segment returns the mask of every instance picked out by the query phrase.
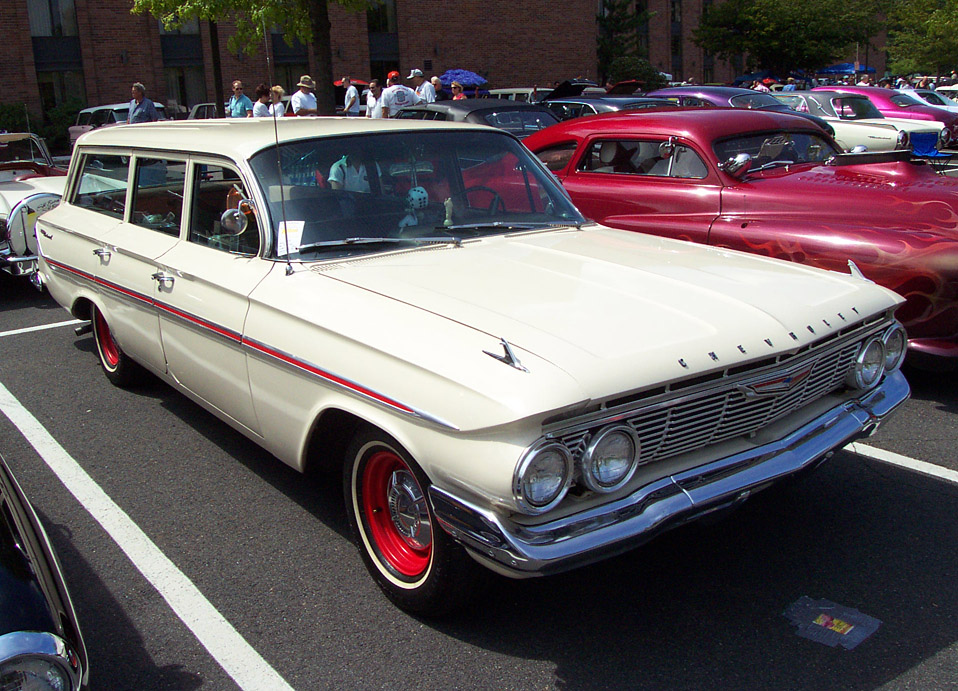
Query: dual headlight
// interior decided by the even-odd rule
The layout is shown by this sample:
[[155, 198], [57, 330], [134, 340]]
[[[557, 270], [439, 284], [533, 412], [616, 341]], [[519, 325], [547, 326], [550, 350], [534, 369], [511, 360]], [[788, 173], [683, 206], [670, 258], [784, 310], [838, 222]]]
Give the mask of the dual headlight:
[[869, 389], [876, 385], [884, 373], [897, 370], [901, 365], [904, 359], [907, 347], [907, 337], [903, 327], [897, 322], [885, 330], [882, 334], [872, 337], [863, 344], [859, 351], [854, 364], [847, 377], [846, 383], [853, 388], [864, 390]]
[[[535, 515], [546, 512], [561, 502], [576, 476], [576, 465], [569, 450], [559, 442], [547, 442], [529, 450], [517, 466], [513, 484], [515, 499], [524, 512]], [[626, 425], [612, 425], [602, 429], [591, 438], [578, 463], [578, 479], [589, 489], [598, 493], [609, 493], [618, 490], [630, 480], [638, 464], [640, 453], [639, 440], [633, 429]]]

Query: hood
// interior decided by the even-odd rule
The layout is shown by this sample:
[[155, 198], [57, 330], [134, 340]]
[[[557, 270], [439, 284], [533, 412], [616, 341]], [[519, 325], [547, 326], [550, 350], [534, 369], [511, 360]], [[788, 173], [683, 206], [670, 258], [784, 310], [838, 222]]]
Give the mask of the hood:
[[52, 193], [62, 196], [67, 180], [67, 176], [36, 177], [22, 181], [0, 182], [0, 217], [5, 218], [16, 204], [25, 198], [37, 193]]
[[[323, 270], [325, 275], [486, 335], [489, 350], [498, 350], [501, 337], [513, 346], [521, 360], [529, 355], [567, 373], [585, 398], [597, 399], [754, 360], [800, 347], [851, 323], [856, 309], [861, 316], [878, 313], [901, 301], [892, 293], [863, 280], [757, 256], [590, 225], [582, 230], [569, 229], [467, 241], [460, 247], [398, 253], [348, 262]], [[534, 367], [530, 367], [529, 386], [536, 387]]]
[[[731, 203], [744, 191], [750, 215], [796, 216], [796, 200], [814, 199], [814, 221], [818, 223], [832, 222], [844, 226], [917, 230], [940, 235], [951, 240], [958, 240], [958, 179], [937, 175], [928, 164], [905, 161], [885, 163], [867, 163], [856, 165], [818, 166], [787, 172], [783, 169], [775, 169], [747, 176], [742, 185], [726, 189], [722, 197]], [[804, 214], [808, 208], [803, 200], [801, 210]]]

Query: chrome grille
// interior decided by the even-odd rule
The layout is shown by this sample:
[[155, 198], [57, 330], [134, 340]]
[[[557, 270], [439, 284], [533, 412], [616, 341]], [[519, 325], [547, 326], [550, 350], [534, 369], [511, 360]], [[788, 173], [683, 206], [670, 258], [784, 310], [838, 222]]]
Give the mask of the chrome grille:
[[[731, 439], [752, 434], [773, 422], [843, 387], [846, 374], [853, 364], [862, 340], [856, 338], [835, 348], [788, 361], [779, 368], [763, 372], [760, 377], [746, 375], [690, 395], [684, 395], [647, 405], [621, 416], [636, 432], [641, 442], [641, 463], [656, 461]], [[783, 392], [747, 395], [744, 384], [769, 381], [779, 375], [805, 370], [810, 364], [812, 368], [803, 380]], [[580, 456], [593, 432], [602, 425], [600, 421], [594, 427], [558, 436], [576, 458]]]

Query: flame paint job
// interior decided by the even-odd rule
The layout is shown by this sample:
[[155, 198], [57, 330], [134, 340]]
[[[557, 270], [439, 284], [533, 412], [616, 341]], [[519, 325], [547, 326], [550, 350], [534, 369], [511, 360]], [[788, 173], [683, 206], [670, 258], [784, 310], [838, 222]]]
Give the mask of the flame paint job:
[[[601, 116], [559, 124], [530, 137], [525, 143], [536, 153], [562, 143], [578, 142], [578, 149], [564, 169], [555, 171], [584, 215], [608, 226], [716, 245], [847, 273], [850, 258], [868, 278], [902, 295], [907, 301], [896, 314], [908, 330], [912, 349], [958, 358], [958, 179], [940, 176], [927, 164], [906, 161], [836, 166], [805, 164], [752, 173], [739, 180], [720, 171], [711, 143], [735, 134], [768, 130], [806, 130], [809, 126], [789, 116], [757, 111], [691, 111]], [[667, 139], [672, 137], [695, 150], [708, 165], [708, 176], [700, 180], [600, 173], [575, 170], [580, 156], [597, 139]]]

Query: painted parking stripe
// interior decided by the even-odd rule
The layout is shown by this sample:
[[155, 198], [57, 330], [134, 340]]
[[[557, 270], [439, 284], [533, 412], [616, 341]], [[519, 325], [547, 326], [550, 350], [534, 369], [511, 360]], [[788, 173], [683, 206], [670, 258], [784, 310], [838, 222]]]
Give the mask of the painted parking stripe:
[[894, 465], [947, 481], [958, 484], [958, 471], [915, 459], [879, 448], [857, 443], [851, 443], [844, 448], [854, 453], [882, 462]]
[[192, 583], [60, 445], [26, 408], [0, 383], [0, 409], [19, 430], [66, 487], [114, 540], [140, 572], [156, 589], [214, 659], [242, 689], [259, 691], [292, 690], [291, 686], [258, 654]]
[[67, 321], [24, 328], [4, 332], [0, 332], [0, 338], [8, 336], [12, 336], [49, 329], [80, 324], [85, 323], [81, 320], [74, 319]]

